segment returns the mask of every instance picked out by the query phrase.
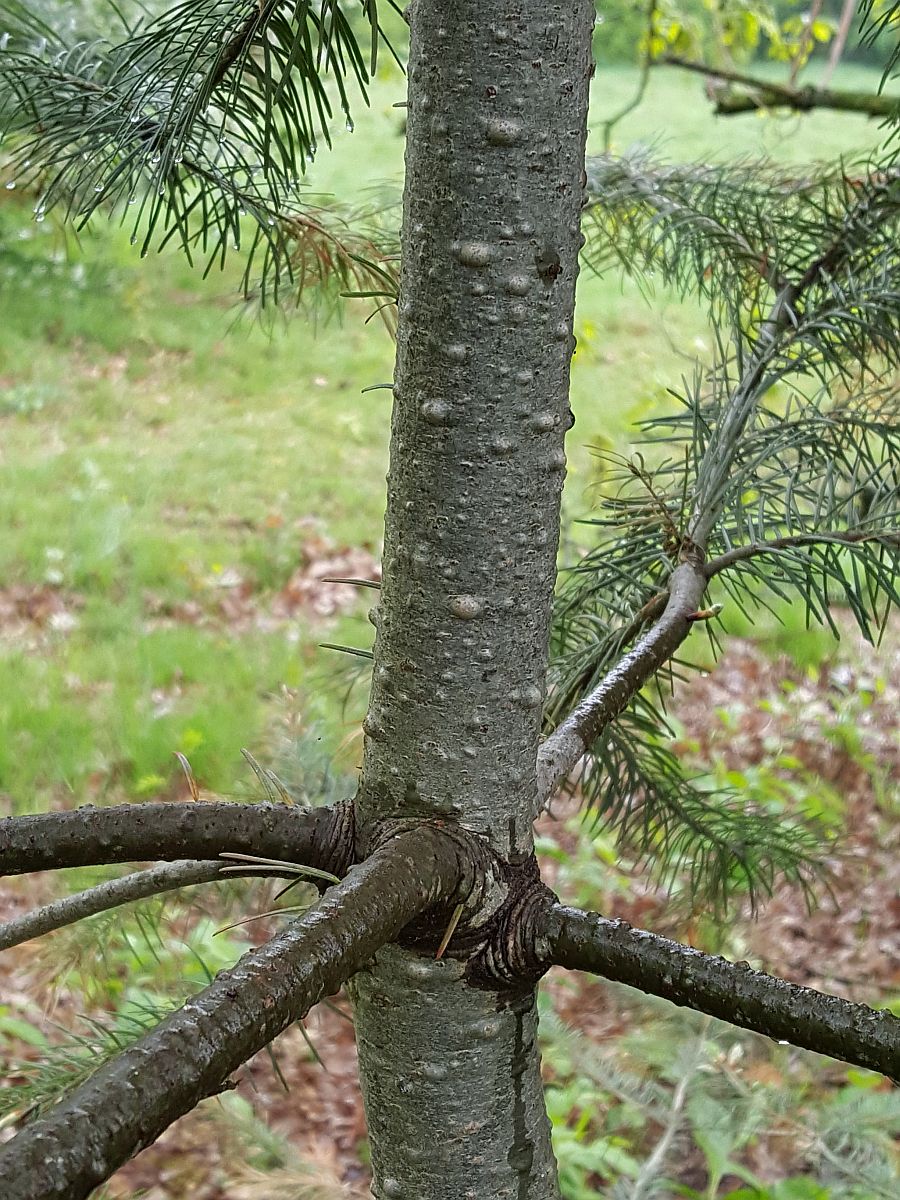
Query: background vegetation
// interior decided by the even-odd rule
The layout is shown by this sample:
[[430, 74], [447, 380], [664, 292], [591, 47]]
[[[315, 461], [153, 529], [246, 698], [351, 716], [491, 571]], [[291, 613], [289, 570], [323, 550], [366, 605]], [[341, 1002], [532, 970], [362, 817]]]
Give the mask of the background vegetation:
[[[364, 591], [322, 581], [331, 575], [373, 577], [379, 556], [389, 405], [391, 371], [392, 341], [361, 301], [330, 323], [302, 314], [275, 328], [236, 306], [237, 266], [204, 282], [174, 253], [142, 264], [126, 233], [98, 225], [75, 243], [9, 185], [0, 194], [0, 812], [187, 794], [177, 750], [206, 791], [243, 795], [261, 786], [238, 752], [244, 745], [302, 797], [351, 792], [362, 692], [351, 690], [353, 659], [320, 644], [369, 645]], [[565, 897], [854, 998], [899, 1005], [897, 883], [897, 631], [875, 653], [851, 636], [837, 646], [788, 609], [729, 621], [738, 638], [714, 672], [679, 692], [673, 707], [681, 752], [705, 774], [744, 788], [772, 810], [822, 813], [837, 836], [832, 899], [810, 920], [798, 895], [784, 888], [755, 925], [741, 920], [724, 932], [680, 900], [678, 881], [663, 894], [600, 837], [577, 838], [578, 817], [563, 810], [544, 822], [542, 844], [549, 880]], [[545, 998], [545, 1065], [566, 1198], [661, 1195], [783, 1200], [894, 1197], [899, 1179], [900, 1094], [873, 1077], [584, 980], [558, 981]], [[8, 1059], [5, 1107], [14, 1112], [41, 1100], [125, 1036], [271, 931], [275, 917], [215, 935], [225, 924], [271, 907], [271, 895], [258, 884], [206, 892], [202, 908], [171, 900], [12, 951], [10, 985], [0, 1001], [0, 1054]], [[365, 1145], [349, 1029], [333, 1009], [281, 1038], [275, 1059], [251, 1063], [237, 1093], [202, 1106], [108, 1185], [108, 1196], [162, 1199], [365, 1195]], [[589, 546], [592, 494], [604, 468], [592, 449], [626, 448], [632, 422], [668, 408], [668, 391], [712, 343], [701, 311], [660, 291], [651, 305], [633, 286], [585, 274], [580, 284], [564, 561]], [[863, 155], [879, 141], [878, 126], [854, 116], [763, 117], [716, 123], [697, 80], [656, 69], [643, 104], [615, 128], [616, 149], [641, 141], [676, 159], [767, 155], [793, 162]], [[309, 191], [375, 206], [400, 187], [403, 78], [385, 57], [369, 109], [308, 174]], [[634, 93], [635, 71], [606, 64], [595, 79], [593, 149], [602, 150], [602, 122]], [[58, 880], [3, 881], [0, 909], [11, 913], [49, 898]], [[879, 75], [862, 65], [842, 65], [840, 83], [876, 89]], [[65, 891], [96, 881], [99, 871], [67, 872]]]

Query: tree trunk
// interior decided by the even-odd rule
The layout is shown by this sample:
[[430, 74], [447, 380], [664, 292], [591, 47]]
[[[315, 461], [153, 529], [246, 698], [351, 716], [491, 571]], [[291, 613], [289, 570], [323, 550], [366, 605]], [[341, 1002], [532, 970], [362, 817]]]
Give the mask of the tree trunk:
[[[506, 866], [492, 894], [467, 924], [487, 929], [499, 903], [534, 877], [531, 821], [536, 805], [536, 768], [564, 473], [574, 298], [580, 233], [593, 3], [589, 0], [510, 4], [507, 0], [414, 0], [410, 13], [411, 46], [401, 289], [382, 591], [374, 617], [377, 633], [359, 810], [364, 850], [395, 823], [440, 818], [483, 836]], [[489, 968], [476, 987], [461, 964], [388, 947], [354, 984], [361, 1078], [371, 1138], [375, 1196], [380, 1200], [551, 1199], [559, 1194], [540, 1082], [534, 991], [505, 988], [502, 937], [488, 956]]]

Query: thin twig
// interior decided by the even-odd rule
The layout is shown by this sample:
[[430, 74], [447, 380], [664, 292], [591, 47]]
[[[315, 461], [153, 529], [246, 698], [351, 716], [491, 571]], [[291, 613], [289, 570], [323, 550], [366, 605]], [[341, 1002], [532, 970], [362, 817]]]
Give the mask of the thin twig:
[[652, 1152], [644, 1163], [635, 1181], [629, 1200], [643, 1200], [664, 1165], [674, 1139], [683, 1124], [682, 1115], [689, 1087], [702, 1064], [707, 1032], [710, 1021], [703, 1022], [703, 1029], [694, 1046], [694, 1052], [674, 1091], [668, 1118], [664, 1130]]
[[639, 80], [634, 95], [615, 113], [603, 123], [604, 150], [608, 153], [611, 147], [612, 133], [616, 125], [633, 111], [637, 109], [644, 99], [649, 82], [653, 58], [652, 47], [658, 9], [658, 0], [649, 0], [647, 11], [647, 22], [645, 34], [646, 42], [641, 60]]
[[221, 862], [185, 860], [160, 864], [152, 868], [108, 881], [72, 895], [58, 899], [44, 906], [0, 924], [0, 950], [4, 950], [102, 912], [152, 896], [220, 878]]
[[822, 544], [853, 545], [876, 542], [900, 548], [900, 532], [890, 531], [825, 531], [814, 533], [795, 535], [739, 546], [707, 562], [704, 567], [704, 572], [708, 580], [735, 564], [761, 555], [774, 554], [784, 550]]
[[857, 6], [857, 0], [845, 0], [837, 32], [831, 47], [828, 64], [823, 71], [819, 83], [819, 88], [827, 88], [842, 58], [853, 22]]
[[823, 0], [812, 0], [809, 12], [805, 14], [803, 30], [797, 52], [792, 61], [789, 76], [789, 86], [795, 87], [798, 76], [810, 51], [813, 40], [813, 26], [820, 16]]

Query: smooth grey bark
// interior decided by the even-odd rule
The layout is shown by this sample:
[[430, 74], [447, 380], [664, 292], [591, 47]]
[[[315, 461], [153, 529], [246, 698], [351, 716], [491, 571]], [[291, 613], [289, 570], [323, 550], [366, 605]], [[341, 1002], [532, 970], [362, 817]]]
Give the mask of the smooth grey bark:
[[401, 287], [383, 579], [377, 610], [374, 679], [366, 723], [365, 776], [358, 806], [363, 819], [393, 815], [450, 817], [487, 838], [500, 853], [530, 852], [536, 747], [545, 683], [550, 604], [555, 575], [565, 431], [570, 421], [568, 386], [580, 226], [592, 11], [586, 0], [511, 6], [498, 0], [449, 4], [415, 0], [412, 13]]
[[[377, 1195], [396, 1200], [442, 1197], [451, 1200], [492, 1200], [496, 1197], [556, 1196], [555, 1164], [546, 1147], [547, 1123], [536, 1043], [537, 1017], [534, 991], [498, 1006], [495, 992], [465, 986], [465, 964], [448, 960], [429, 960], [391, 945], [377, 952], [375, 969], [359, 973], [350, 984], [356, 1011], [367, 1015], [358, 1025], [357, 1040]], [[423, 1002], [426, 1018], [419, 1003], [411, 1003], [410, 991]]]
[[[559, 499], [565, 468], [564, 435], [571, 422], [568, 389], [580, 230], [593, 5], [590, 0], [554, 0], [513, 5], [503, 0], [415, 0], [412, 6], [401, 289], [382, 591], [375, 615], [377, 634], [358, 817], [361, 829], [394, 818], [443, 817], [481, 836], [515, 869], [531, 857], [537, 756], [559, 528]], [[400, 957], [388, 949], [357, 987], [356, 1012], [361, 1076], [371, 1134], [375, 1195], [379, 1200], [556, 1199], [558, 1193], [534, 1037], [534, 995], [527, 981], [514, 992], [472, 989], [459, 966]], [[425, 1136], [427, 1150], [447, 1146], [438, 1164], [427, 1170], [411, 1149]], [[480, 1021], [492, 1036], [474, 1036]]]

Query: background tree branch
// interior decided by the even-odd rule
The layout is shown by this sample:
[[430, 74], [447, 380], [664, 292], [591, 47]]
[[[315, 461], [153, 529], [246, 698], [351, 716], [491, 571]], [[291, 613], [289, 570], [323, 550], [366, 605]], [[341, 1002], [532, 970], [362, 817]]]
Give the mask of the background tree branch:
[[628, 923], [558, 905], [549, 910], [543, 934], [548, 938], [547, 960], [568, 969], [589, 971], [772, 1038], [879, 1072], [900, 1082], [900, 1019], [887, 1010], [877, 1010], [752, 970], [747, 963], [732, 963], [646, 931], [632, 928]]
[[461, 864], [457, 842], [427, 825], [391, 839], [324, 895], [321, 902], [265, 945], [246, 954], [234, 968], [220, 973], [210, 985], [72, 1093], [45, 1116], [31, 1121], [0, 1153], [4, 1200], [80, 1200], [199, 1101], [228, 1087], [228, 1075], [324, 997], [333, 993], [417, 915], [440, 900], [454, 898], [462, 880], [472, 877]]
[[[673, 55], [664, 55], [655, 60], [654, 65], [667, 65], [698, 73], [711, 81], [709, 94], [714, 103], [716, 115], [731, 116], [768, 108], [785, 108], [803, 112], [819, 108], [838, 111], [859, 113], [874, 118], [885, 118], [896, 114], [898, 110], [898, 99], [891, 95], [807, 86], [782, 85], [740, 72], [696, 62]], [[733, 84], [748, 91], [734, 91], [726, 87], [716, 87], [716, 81], [723, 85]]]

